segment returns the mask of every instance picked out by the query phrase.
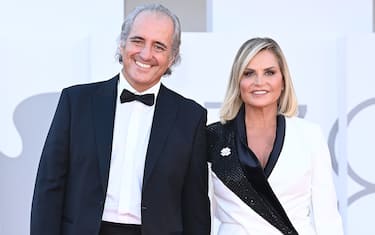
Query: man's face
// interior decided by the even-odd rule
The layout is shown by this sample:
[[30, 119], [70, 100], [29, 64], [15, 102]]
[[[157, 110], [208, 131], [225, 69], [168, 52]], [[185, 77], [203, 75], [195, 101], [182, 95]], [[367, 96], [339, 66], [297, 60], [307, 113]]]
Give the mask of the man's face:
[[174, 29], [173, 21], [169, 17], [159, 13], [145, 11], [139, 14], [136, 18], [128, 37], [124, 48], [120, 47], [121, 53], [123, 60], [123, 74], [133, 88], [140, 92], [146, 90], [159, 82], [162, 76], [171, 65], [173, 61], [172, 54], [173, 31]]

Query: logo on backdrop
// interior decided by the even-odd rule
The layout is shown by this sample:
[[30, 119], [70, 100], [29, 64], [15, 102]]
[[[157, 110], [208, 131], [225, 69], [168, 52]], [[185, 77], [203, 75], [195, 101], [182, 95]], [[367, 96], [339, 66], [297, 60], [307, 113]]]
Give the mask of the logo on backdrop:
[[[355, 172], [355, 171], [348, 161], [347, 169], [348, 167], [348, 174], [350, 178], [363, 187], [363, 189], [355, 193], [348, 198], [348, 204], [349, 206], [356, 201], [363, 197], [370, 194], [375, 193], [375, 182], [371, 182], [360, 176], [359, 172]], [[335, 145], [339, 129], [338, 120], [337, 119], [331, 129], [328, 139], [328, 144], [332, 160], [332, 165], [334, 170], [337, 175], [338, 173], [338, 164], [337, 157], [335, 151]], [[373, 97], [364, 101], [360, 103], [351, 110], [347, 115], [347, 128], [353, 119], [363, 111], [373, 105], [375, 105], [375, 97]]]
[[[40, 158], [42, 147], [58, 101], [59, 93], [45, 93], [29, 97], [17, 105], [14, 111], [13, 116], [14, 123], [18, 132], [22, 140], [22, 152], [16, 157], [9, 157], [0, 150], [0, 184], [5, 193], [0, 193], [0, 207], [3, 212], [7, 212], [12, 211], [12, 213], [0, 213], [0, 234], [28, 234], [28, 226], [22, 225], [28, 224], [30, 220], [31, 199], [33, 192], [37, 166]], [[15, 221], [22, 226], [9, 226]], [[8, 225], [2, 227], [1, 225]]]

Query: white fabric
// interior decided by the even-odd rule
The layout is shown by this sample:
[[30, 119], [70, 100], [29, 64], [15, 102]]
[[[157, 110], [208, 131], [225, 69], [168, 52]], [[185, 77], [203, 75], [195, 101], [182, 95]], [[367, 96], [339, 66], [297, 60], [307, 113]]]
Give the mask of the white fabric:
[[160, 82], [151, 88], [141, 93], [137, 92], [130, 85], [120, 72], [118, 87], [118, 94], [115, 117], [111, 160], [108, 186], [102, 219], [105, 221], [130, 224], [141, 224], [141, 197], [143, 177], [145, 160], [153, 117], [155, 105], [151, 106], [144, 105], [143, 103], [136, 101], [124, 103], [120, 103], [120, 96], [123, 89], [125, 88], [136, 94], [154, 93], [156, 99], [160, 86]]
[[[343, 235], [343, 228], [341, 218], [337, 208], [337, 203], [336, 194], [333, 181], [331, 163], [328, 147], [323, 134], [319, 126], [299, 118], [286, 118], [286, 127], [284, 144], [278, 160], [268, 180], [271, 186], [286, 212], [289, 218], [300, 235]], [[222, 183], [215, 173], [211, 171], [211, 176], [213, 188], [213, 198], [215, 221], [219, 221], [222, 223], [218, 227], [218, 235], [277, 235], [282, 234], [278, 230], [256, 213]]]

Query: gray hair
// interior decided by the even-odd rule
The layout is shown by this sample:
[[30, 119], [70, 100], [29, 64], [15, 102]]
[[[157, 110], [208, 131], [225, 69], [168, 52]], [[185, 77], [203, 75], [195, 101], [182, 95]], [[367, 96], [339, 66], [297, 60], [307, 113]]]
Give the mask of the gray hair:
[[[169, 17], [173, 22], [174, 27], [172, 47], [172, 55], [173, 61], [171, 67], [180, 63], [181, 59], [180, 53], [181, 35], [181, 27], [180, 23], [179, 18], [168, 9], [160, 4], [147, 4], [136, 7], [133, 11], [131, 11], [128, 15], [122, 24], [121, 33], [119, 37], [119, 47], [125, 48], [127, 40], [135, 20], [137, 16], [141, 13], [146, 11], [151, 12], [156, 12], [164, 15]], [[117, 48], [116, 55], [116, 59], [117, 57], [119, 63], [122, 64], [123, 60], [122, 56], [120, 52], [120, 48]], [[164, 74], [165, 75], [170, 75], [172, 72], [171, 68], [168, 68]]]

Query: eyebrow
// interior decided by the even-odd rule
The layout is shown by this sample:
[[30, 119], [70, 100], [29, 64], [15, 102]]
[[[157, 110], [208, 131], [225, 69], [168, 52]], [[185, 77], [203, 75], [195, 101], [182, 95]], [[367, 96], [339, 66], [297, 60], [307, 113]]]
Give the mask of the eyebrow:
[[145, 39], [139, 36], [133, 36], [129, 38], [129, 40], [140, 39], [138, 40], [143, 40]]
[[[278, 67], [276, 66], [272, 66], [270, 67], [265, 68], [262, 70], [268, 70], [275, 69]], [[245, 68], [245, 71], [254, 70], [253, 68]]]
[[[135, 40], [133, 39], [145, 41], [145, 39], [143, 37], [139, 36], [133, 36], [128, 39], [133, 40]], [[163, 43], [159, 41], [155, 41], [154, 43], [164, 48], [164, 49], [168, 49], [167, 45], [166, 45]]]
[[275, 66], [270, 66], [272, 67], [265, 68], [264, 70], [270, 70], [278, 68]]

